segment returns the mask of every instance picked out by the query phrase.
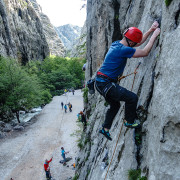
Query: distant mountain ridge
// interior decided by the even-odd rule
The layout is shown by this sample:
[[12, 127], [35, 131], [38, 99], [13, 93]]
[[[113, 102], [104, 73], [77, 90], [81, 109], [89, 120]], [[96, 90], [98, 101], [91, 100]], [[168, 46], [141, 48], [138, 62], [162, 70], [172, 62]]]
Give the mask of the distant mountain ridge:
[[64, 45], [67, 50], [71, 50], [74, 46], [76, 44], [77, 44], [79, 38], [81, 33], [82, 27], [77, 26], [69, 24], [65, 24], [67, 25], [60, 26], [55, 28], [55, 29], [57, 33]]

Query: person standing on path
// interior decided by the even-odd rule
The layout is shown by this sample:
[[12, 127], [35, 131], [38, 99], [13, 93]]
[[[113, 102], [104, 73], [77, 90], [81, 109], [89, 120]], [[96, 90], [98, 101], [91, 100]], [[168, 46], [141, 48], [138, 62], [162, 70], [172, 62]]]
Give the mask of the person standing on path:
[[46, 179], [49, 180], [52, 178], [51, 175], [50, 171], [49, 164], [52, 160], [53, 156], [49, 161], [46, 159], [44, 165], [44, 169], [46, 173]]
[[65, 96], [67, 93], [67, 89], [65, 89], [64, 92]]
[[65, 152], [64, 148], [62, 146], [61, 148], [61, 155], [63, 158], [63, 165], [66, 165], [66, 159], [65, 154], [69, 153], [70, 152]]
[[64, 103], [62, 102], [61, 101], [62, 111], [63, 109]]
[[72, 112], [72, 105], [69, 101], [68, 107], [69, 105], [69, 111]]
[[[134, 93], [122, 87], [117, 84], [118, 77], [122, 75], [127, 62], [127, 58], [131, 58], [131, 57], [135, 58], [148, 56], [149, 53], [152, 48], [155, 41], [157, 37], [160, 33], [160, 28], [158, 28], [159, 24], [156, 20], [152, 25], [150, 29], [143, 35], [143, 34], [139, 29], [135, 27], [131, 27], [127, 29], [124, 33], [124, 39], [113, 42], [108, 51], [105, 57], [105, 59], [101, 67], [97, 73], [95, 80], [95, 86], [97, 90], [105, 99], [110, 105], [110, 109], [108, 109], [103, 126], [99, 133], [103, 134], [108, 140], [112, 140], [111, 136], [109, 132], [113, 121], [120, 107], [120, 101], [125, 101], [125, 115], [124, 126], [131, 128], [141, 128], [140, 124], [135, 121], [136, 117], [137, 117], [136, 112], [136, 108], [138, 100], [138, 96]], [[142, 49], [135, 49], [132, 47], [137, 47], [144, 43], [148, 37], [153, 31], [153, 33], [149, 41], [146, 46]]]
[[67, 113], [67, 105], [66, 104], [64, 105], [65, 113]]
[[74, 96], [74, 94], [75, 90], [73, 88], [72, 92]]

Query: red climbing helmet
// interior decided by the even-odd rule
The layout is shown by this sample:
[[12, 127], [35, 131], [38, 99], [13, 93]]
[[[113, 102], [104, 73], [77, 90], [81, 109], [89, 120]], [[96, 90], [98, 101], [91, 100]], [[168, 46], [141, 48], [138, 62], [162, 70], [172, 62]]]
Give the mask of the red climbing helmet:
[[138, 28], [134, 27], [132, 27], [128, 28], [124, 33], [124, 36], [130, 40], [137, 43], [140, 43], [142, 39], [143, 35], [143, 34]]

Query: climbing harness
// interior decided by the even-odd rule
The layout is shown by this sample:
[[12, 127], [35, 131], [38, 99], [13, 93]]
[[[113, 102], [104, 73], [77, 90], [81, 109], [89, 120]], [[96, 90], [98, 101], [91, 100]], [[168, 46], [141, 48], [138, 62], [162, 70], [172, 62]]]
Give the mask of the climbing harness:
[[[123, 119], [123, 123], [122, 123], [120, 131], [118, 137], [114, 150], [112, 156], [111, 160], [106, 173], [104, 180], [106, 180], [107, 174], [108, 176], [109, 169], [111, 165], [113, 159], [117, 146], [121, 133], [123, 127], [124, 121]], [[141, 63], [140, 61], [134, 72], [125, 76], [121, 76], [118, 80], [120, 79], [120, 80], [130, 75], [134, 74], [134, 77], [131, 90], [132, 91], [134, 85], [135, 79], [137, 73], [137, 69], [138, 69]]]
[[96, 83], [96, 80], [95, 82], [95, 86], [97, 90], [102, 96], [106, 98], [106, 96], [108, 92], [113, 86], [116, 87], [115, 84], [116, 83], [110, 82], [108, 82], [101, 91], [100, 89], [99, 89]]

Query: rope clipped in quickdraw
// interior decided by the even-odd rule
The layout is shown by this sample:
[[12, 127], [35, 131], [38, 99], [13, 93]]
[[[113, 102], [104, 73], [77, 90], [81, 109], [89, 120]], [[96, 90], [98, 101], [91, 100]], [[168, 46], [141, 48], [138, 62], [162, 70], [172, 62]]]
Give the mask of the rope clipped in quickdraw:
[[[115, 153], [118, 142], [120, 137], [124, 122], [124, 119], [123, 122], [121, 126], [120, 133], [119, 131], [118, 139], [117, 139], [115, 147], [113, 153], [110, 163], [108, 167], [108, 169], [105, 176], [104, 180], [106, 180], [107, 175], [109, 171], [109, 169], [110, 167]], [[134, 77], [132, 86], [131, 91], [132, 91], [134, 85], [135, 79], [137, 73], [137, 69], [138, 69], [141, 63], [140, 61], [134, 72], [125, 76], [121, 76], [118, 80], [118, 81], [130, 75], [134, 74]]]
[[[134, 72], [129, 74], [128, 75], [119, 77], [118, 80], [119, 82], [122, 78], [123, 79], [133, 74], [136, 75], [137, 71], [137, 70], [139, 67], [141, 63], [140, 61]], [[135, 80], [135, 75], [134, 78]], [[134, 85], [134, 80], [133, 83]]]
[[134, 85], [135, 79], [137, 73], [137, 69], [138, 69], [141, 63], [140, 61], [134, 72], [134, 77], [132, 86], [131, 91], [132, 91]]

